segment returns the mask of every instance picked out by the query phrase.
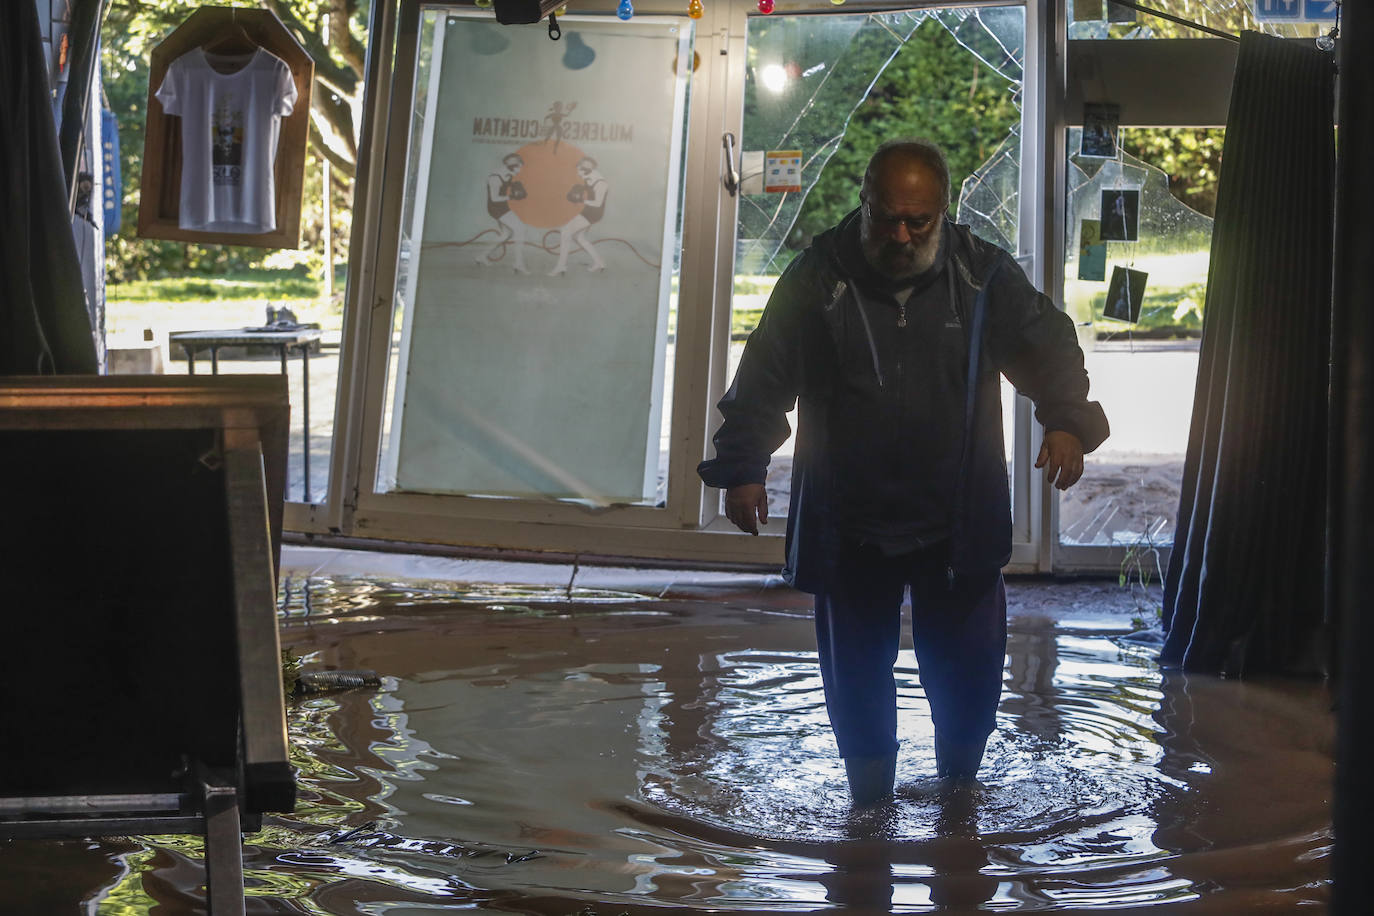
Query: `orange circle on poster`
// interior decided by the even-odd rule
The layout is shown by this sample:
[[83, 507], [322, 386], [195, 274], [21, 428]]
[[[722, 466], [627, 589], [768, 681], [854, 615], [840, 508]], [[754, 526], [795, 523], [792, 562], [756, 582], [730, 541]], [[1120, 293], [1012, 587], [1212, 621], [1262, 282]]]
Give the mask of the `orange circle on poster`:
[[576, 165], [585, 155], [579, 148], [565, 141], [558, 142], [557, 147], [549, 140], [522, 145], [516, 152], [524, 162], [515, 177], [525, 188], [525, 197], [510, 200], [510, 207], [526, 225], [538, 228], [556, 228], [564, 225], [582, 210], [583, 204], [568, 199], [569, 192], [575, 187], [581, 188], [583, 183], [576, 170]]

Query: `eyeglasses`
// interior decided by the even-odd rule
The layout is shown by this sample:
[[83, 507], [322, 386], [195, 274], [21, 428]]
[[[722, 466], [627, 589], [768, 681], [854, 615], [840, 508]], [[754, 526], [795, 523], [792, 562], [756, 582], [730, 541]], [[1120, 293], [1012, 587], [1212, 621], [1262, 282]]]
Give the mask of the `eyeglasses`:
[[911, 217], [889, 216], [877, 213], [869, 202], [865, 201], [863, 205], [865, 214], [871, 225], [886, 233], [894, 233], [900, 226], [904, 225], [910, 234], [917, 235], [924, 233], [937, 221], [939, 215], [931, 216]]

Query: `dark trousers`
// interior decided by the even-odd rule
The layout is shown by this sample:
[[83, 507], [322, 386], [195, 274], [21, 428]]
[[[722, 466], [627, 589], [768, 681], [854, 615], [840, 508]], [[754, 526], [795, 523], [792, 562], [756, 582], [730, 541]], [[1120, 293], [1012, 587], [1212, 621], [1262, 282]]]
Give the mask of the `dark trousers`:
[[847, 545], [841, 551], [829, 590], [817, 593], [815, 618], [820, 664], [829, 716], [841, 757], [877, 757], [896, 753], [896, 687], [893, 670], [899, 647], [903, 591], [910, 586], [914, 645], [921, 680], [930, 708], [937, 738], [959, 744], [982, 742], [993, 732], [1001, 688], [1006, 642], [1006, 598], [1001, 572], [956, 575], [950, 583], [943, 547], [888, 558], [871, 545]]

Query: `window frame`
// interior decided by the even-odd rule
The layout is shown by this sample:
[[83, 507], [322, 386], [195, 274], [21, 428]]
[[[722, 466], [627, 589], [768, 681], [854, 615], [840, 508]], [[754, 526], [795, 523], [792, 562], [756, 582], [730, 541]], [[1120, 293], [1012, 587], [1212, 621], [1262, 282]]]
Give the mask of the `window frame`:
[[[392, 311], [421, 20], [423, 0], [375, 4], [368, 62], [368, 91], [355, 204], [355, 240], [349, 272], [329, 494], [325, 504], [287, 506], [286, 528], [318, 537], [437, 545], [458, 550], [476, 548], [717, 565], [779, 567], [783, 558], [782, 519], [773, 522], [768, 535], [755, 538], [739, 533], [718, 513], [718, 492], [700, 484], [695, 463], [711, 452], [710, 437], [719, 420], [714, 405], [726, 388], [737, 202], [724, 186], [724, 133], [741, 136], [748, 18], [757, 14], [755, 0], [713, 0], [695, 24], [694, 48], [701, 61], [691, 86], [687, 115], [681, 266], [673, 374], [666, 504], [662, 507], [625, 506], [594, 510], [574, 504], [548, 501], [376, 492]], [[1054, 290], [1059, 274], [1047, 201], [1062, 199], [1063, 170], [1046, 151], [1053, 134], [1048, 76], [1060, 0], [974, 0], [958, 3], [877, 3], [852, 0], [839, 8], [824, 0], [779, 0], [773, 15], [880, 12], [940, 7], [1025, 7], [1027, 37], [1023, 88], [1019, 249], [1038, 288]], [[1027, 400], [1017, 396], [1014, 403], [1013, 512], [1015, 539], [1010, 571], [1047, 570], [1054, 538], [1044, 538], [1045, 498], [1028, 468], [1039, 438]], [[675, 0], [639, 0], [636, 14], [685, 16], [685, 4]], [[576, 12], [614, 14], [614, 1], [579, 2]]]

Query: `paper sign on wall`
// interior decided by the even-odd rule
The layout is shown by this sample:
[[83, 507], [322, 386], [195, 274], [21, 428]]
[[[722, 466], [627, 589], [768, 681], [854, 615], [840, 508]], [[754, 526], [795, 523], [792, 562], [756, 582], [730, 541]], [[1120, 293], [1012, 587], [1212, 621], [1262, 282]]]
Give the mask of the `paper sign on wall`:
[[765, 154], [764, 185], [764, 193], [801, 192], [801, 162], [802, 154], [801, 150], [785, 150], [783, 151], [770, 151]]

